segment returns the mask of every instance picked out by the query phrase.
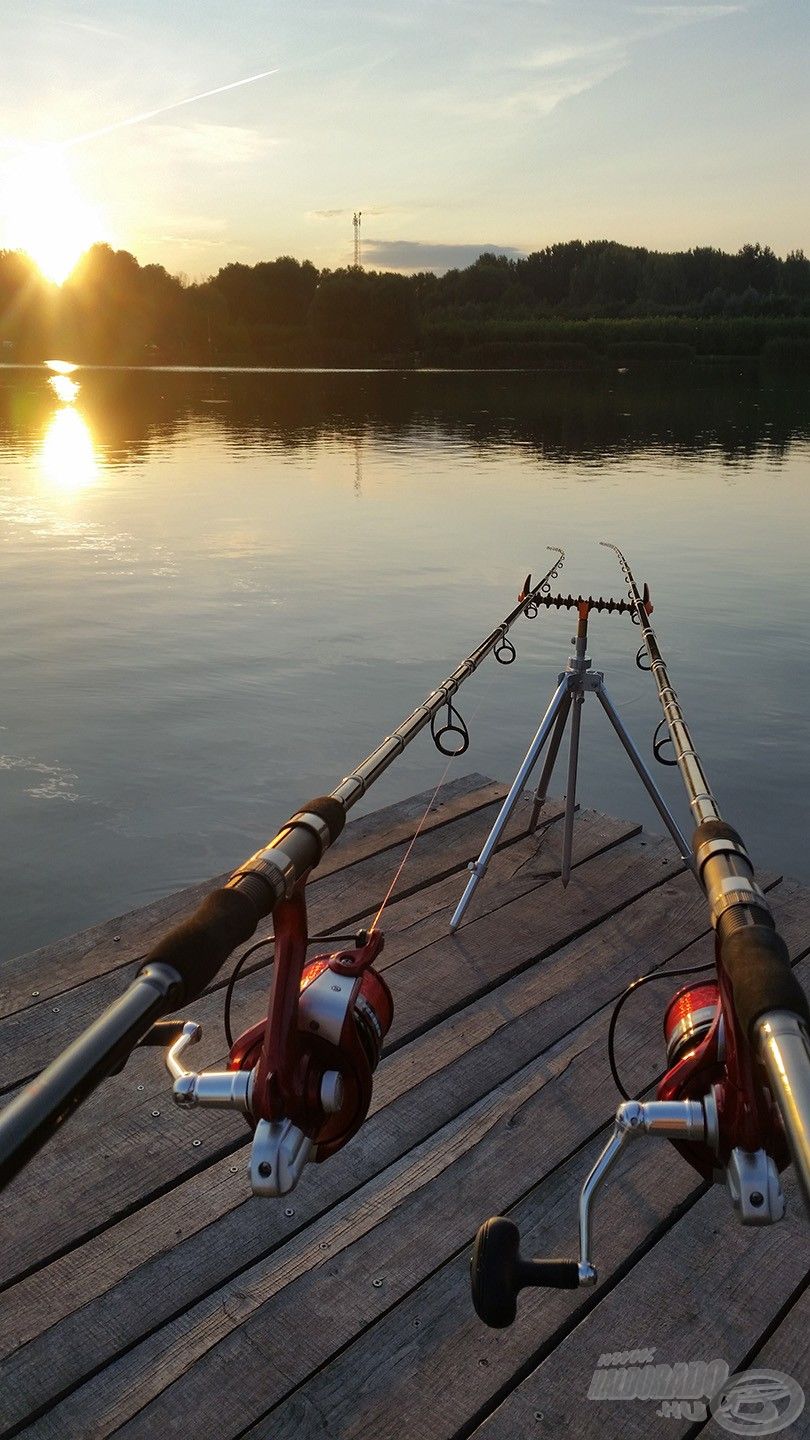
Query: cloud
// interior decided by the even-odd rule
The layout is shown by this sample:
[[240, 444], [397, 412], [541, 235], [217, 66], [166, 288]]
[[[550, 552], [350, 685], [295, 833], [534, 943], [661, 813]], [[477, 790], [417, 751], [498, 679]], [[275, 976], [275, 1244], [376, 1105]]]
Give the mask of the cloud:
[[125, 33], [68, 17], [64, 17], [56, 22], [67, 28], [108, 39], [121, 43], [126, 43], [129, 38]]
[[636, 4], [632, 6], [633, 13], [687, 21], [691, 20], [710, 19], [741, 12], [748, 8], [746, 4], [735, 3], [681, 4], [651, 4]]
[[153, 228], [161, 228], [168, 233], [178, 228], [190, 235], [207, 236], [224, 234], [231, 223], [228, 216], [175, 212], [171, 215], [159, 214], [153, 218]]
[[514, 259], [519, 258], [525, 253], [518, 249], [490, 243], [472, 244], [451, 244], [439, 242], [427, 242], [375, 240], [370, 238], [363, 241], [362, 254], [365, 266], [407, 271], [431, 270], [441, 274], [452, 268], [463, 268], [469, 266], [483, 253], [492, 253]]
[[612, 52], [614, 57], [622, 42], [612, 39], [597, 43], [587, 43], [580, 45], [563, 45], [548, 47], [531, 53], [516, 62], [516, 68], [531, 71], [537, 71], [579, 64], [596, 56], [604, 56]]
[[183, 161], [208, 165], [243, 165], [254, 162], [263, 156], [267, 150], [279, 142], [255, 129], [241, 126], [195, 122], [187, 125], [163, 124], [144, 127], [143, 134], [149, 134], [151, 149], [171, 153], [172, 157]]
[[[334, 208], [332, 209], [324, 209], [307, 212], [309, 218], [324, 220], [349, 217], [357, 213], [357, 208]], [[391, 205], [372, 208], [359, 207], [363, 217], [402, 213], [404, 207]], [[414, 208], [421, 208], [412, 206], [408, 208], [408, 213], [412, 213]]]
[[604, 40], [546, 46], [501, 63], [489, 64], [476, 74], [475, 83], [449, 92], [435, 92], [428, 98], [434, 109], [457, 118], [497, 122], [525, 115], [548, 116], [562, 103], [591, 89], [626, 66], [630, 60], [626, 37], [617, 37]]
[[689, 26], [747, 11], [752, 0], [727, 0], [723, 3], [654, 3], [648, 0], [624, 6], [625, 23], [613, 33], [595, 40], [589, 32], [581, 39], [565, 37], [521, 54], [494, 53], [478, 58], [463, 84], [431, 92], [423, 97], [424, 104], [438, 113], [463, 121], [495, 123], [529, 117], [545, 118], [565, 102], [586, 93], [631, 65], [639, 44]]
[[[148, 243], [169, 244], [185, 248], [209, 248], [222, 249], [223, 242], [221, 238], [213, 239], [194, 235], [172, 234], [167, 233], [159, 236]], [[247, 245], [239, 245], [235, 243], [229, 243], [229, 252], [248, 249]]]
[[627, 61], [622, 58], [595, 68], [584, 74], [557, 74], [553, 80], [545, 78], [530, 86], [526, 85], [487, 97], [474, 98], [468, 95], [454, 97], [434, 96], [434, 108], [455, 118], [464, 120], [497, 122], [527, 114], [543, 117], [550, 115], [560, 104], [586, 92], [621, 69]]

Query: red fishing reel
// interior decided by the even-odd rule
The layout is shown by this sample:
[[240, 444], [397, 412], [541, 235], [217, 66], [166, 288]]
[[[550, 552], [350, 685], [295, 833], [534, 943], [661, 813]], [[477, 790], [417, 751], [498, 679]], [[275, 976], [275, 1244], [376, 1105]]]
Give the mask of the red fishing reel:
[[719, 1170], [726, 1170], [733, 1156], [759, 1154], [770, 1157], [777, 1172], [785, 1168], [790, 1158], [783, 1128], [759, 1064], [736, 1024], [733, 1005], [723, 998], [723, 987], [729, 984], [722, 964], [718, 964], [717, 978], [693, 982], [678, 989], [667, 1005], [663, 1025], [669, 1068], [656, 1089], [659, 1101], [702, 1100], [707, 1120], [705, 1139], [674, 1143], [684, 1157], [704, 1178], [713, 1179]]
[[274, 910], [275, 966], [267, 1018], [244, 1031], [231, 1048], [228, 1069], [250, 1073], [247, 1108], [257, 1130], [250, 1175], [257, 1193], [282, 1194], [294, 1186], [306, 1162], [324, 1160], [344, 1146], [364, 1122], [371, 1102], [373, 1077], [393, 1015], [393, 1001], [386, 982], [373, 966], [385, 943], [382, 933], [372, 930], [358, 946], [305, 960], [308, 938], [303, 881], [288, 900], [282, 901]]

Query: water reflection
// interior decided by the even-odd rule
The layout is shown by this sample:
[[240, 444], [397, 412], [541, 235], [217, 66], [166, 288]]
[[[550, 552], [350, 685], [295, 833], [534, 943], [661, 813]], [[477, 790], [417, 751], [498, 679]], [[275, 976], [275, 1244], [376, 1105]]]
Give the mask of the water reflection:
[[50, 359], [44, 361], [45, 366], [57, 374], [66, 375], [72, 374], [78, 367], [74, 362], [67, 361], [59, 359]]
[[50, 488], [64, 494], [73, 495], [93, 484], [97, 480], [98, 468], [90, 429], [81, 414], [71, 406], [66, 406], [54, 414], [45, 432], [40, 453], [40, 470]]
[[[796, 666], [805, 598], [810, 465], [810, 399], [806, 389], [723, 375], [681, 381], [540, 374], [191, 372], [68, 369], [65, 365], [0, 371], [0, 530], [8, 600], [0, 633], [0, 701], [3, 918], [0, 955], [24, 950], [230, 867], [308, 793], [322, 793], [398, 721], [504, 612], [528, 570], [557, 539], [570, 552], [563, 587], [618, 593], [618, 571], [596, 539], [615, 538], [654, 591], [659, 631], [722, 803], [766, 868], [809, 873], [802, 798], [807, 789], [806, 684]], [[518, 665], [470, 681], [468, 720], [478, 716], [467, 768], [508, 780], [514, 773], [548, 686], [569, 649], [570, 615], [552, 612], [521, 628]], [[646, 746], [660, 716], [652, 685], [635, 671], [629, 627], [600, 616], [595, 656], [638, 744]], [[594, 722], [582, 749], [583, 803], [659, 827], [608, 730]], [[435, 784], [442, 770], [427, 739], [406, 752], [370, 795], [373, 807]], [[668, 800], [683, 814], [675, 776], [662, 771]], [[42, 854], [49, 855], [48, 894], [42, 896]], [[82, 387], [73, 394], [48, 382], [60, 377]]]
[[[677, 457], [703, 458], [709, 450], [732, 469], [759, 455], [781, 464], [793, 442], [810, 437], [806, 386], [767, 383], [749, 375], [707, 374], [678, 382], [631, 372], [610, 377], [570, 376], [537, 372], [458, 373], [396, 372], [312, 372], [109, 370], [81, 370], [81, 408], [98, 456], [107, 466], [149, 461], [156, 447], [177, 442], [194, 426], [199, 435], [220, 436], [238, 448], [261, 446], [299, 454], [317, 443], [342, 443], [362, 452], [371, 440], [409, 445], [429, 433], [449, 444], [523, 451], [542, 460], [602, 467], [652, 449]], [[32, 387], [30, 373], [0, 367], [0, 441], [38, 451], [44, 426], [51, 420], [54, 393], [63, 404], [77, 398], [56, 382], [80, 383], [70, 362], [49, 361], [51, 376]]]
[[73, 404], [79, 393], [81, 387], [66, 374], [57, 373], [51, 376], [48, 383], [58, 399], [65, 404]]

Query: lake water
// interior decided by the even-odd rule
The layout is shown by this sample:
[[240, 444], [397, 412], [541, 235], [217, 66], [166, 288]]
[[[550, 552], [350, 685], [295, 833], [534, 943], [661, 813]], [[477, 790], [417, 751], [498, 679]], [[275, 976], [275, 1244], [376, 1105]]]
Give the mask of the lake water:
[[[78, 371], [72, 374], [0, 368], [0, 535], [3, 564], [0, 718], [0, 954], [14, 954], [238, 864], [310, 795], [330, 789], [511, 609], [525, 573], [543, 574], [555, 543], [569, 556], [558, 583], [564, 591], [624, 594], [615, 558], [596, 543], [613, 539], [652, 590], [658, 635], [721, 805], [762, 866], [810, 878], [806, 825], [808, 782], [807, 557], [810, 484], [810, 398], [803, 392], [726, 376], [641, 384], [631, 373], [598, 380], [537, 374]], [[519, 660], [507, 670], [490, 659], [460, 693], [473, 744], [454, 769], [512, 779], [570, 648], [573, 615], [546, 611], [513, 630]], [[660, 715], [651, 679], [633, 666], [639, 636], [626, 617], [594, 616], [589, 650], [644, 752]], [[597, 705], [585, 709], [580, 780], [581, 803], [661, 827]], [[437, 783], [445, 764], [423, 734], [364, 801], [369, 809]], [[655, 767], [664, 789], [687, 822], [677, 773]]]

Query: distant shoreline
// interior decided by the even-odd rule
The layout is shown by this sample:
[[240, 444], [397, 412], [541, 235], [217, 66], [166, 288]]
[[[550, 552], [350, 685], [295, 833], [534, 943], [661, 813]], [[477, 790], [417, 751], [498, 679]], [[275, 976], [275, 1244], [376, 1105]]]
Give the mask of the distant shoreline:
[[332, 272], [285, 256], [251, 265], [232, 263], [204, 282], [190, 285], [157, 264], [141, 266], [131, 254], [99, 244], [90, 248], [61, 287], [49, 284], [22, 252], [0, 252], [0, 359], [22, 362], [69, 354], [80, 364], [190, 366], [256, 369], [527, 369], [605, 373], [631, 366], [655, 373], [729, 364], [810, 373], [810, 261], [798, 250], [780, 260], [767, 246], [746, 245], [735, 256], [709, 248], [665, 254], [603, 241], [571, 241], [514, 260], [486, 253], [465, 270], [405, 275], [353, 267]]

